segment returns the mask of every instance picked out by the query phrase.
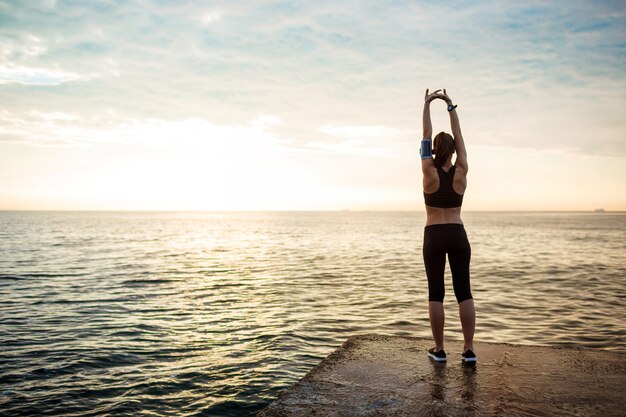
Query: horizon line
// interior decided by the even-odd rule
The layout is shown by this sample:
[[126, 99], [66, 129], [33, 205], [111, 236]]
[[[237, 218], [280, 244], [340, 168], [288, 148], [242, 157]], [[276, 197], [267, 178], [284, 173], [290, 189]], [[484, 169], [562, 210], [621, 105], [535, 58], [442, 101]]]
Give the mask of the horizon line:
[[[425, 212], [424, 210], [392, 209], [294, 209], [290, 210], [274, 209], [243, 210], [241, 209], [226, 210], [196, 209], [98, 209], [0, 209], [0, 212], [163, 212], [219, 212], [223, 213], [228, 212], [240, 212], [244, 213], [249, 212], [341, 212]], [[464, 210], [463, 213], [474, 212], [499, 212], [536, 213], [555, 213], [559, 212], [576, 213], [594, 213], [598, 214], [607, 213], [626, 213], [626, 210], [606, 210], [602, 209], [582, 210], [562, 210], [559, 209], [555, 210]]]

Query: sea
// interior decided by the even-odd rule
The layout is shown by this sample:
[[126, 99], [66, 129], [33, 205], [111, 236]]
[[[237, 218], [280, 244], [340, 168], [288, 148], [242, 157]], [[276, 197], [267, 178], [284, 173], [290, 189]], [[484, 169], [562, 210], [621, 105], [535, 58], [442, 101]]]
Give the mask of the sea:
[[[351, 336], [370, 333], [431, 338], [422, 248], [425, 214], [419, 211], [268, 211], [262, 212], [0, 211], [0, 416], [250, 416], [263, 408]], [[477, 313], [475, 341], [626, 351], [626, 212], [470, 212], [462, 215], [472, 250], [471, 283]], [[446, 346], [463, 343], [457, 307], [447, 266], [446, 273]]]

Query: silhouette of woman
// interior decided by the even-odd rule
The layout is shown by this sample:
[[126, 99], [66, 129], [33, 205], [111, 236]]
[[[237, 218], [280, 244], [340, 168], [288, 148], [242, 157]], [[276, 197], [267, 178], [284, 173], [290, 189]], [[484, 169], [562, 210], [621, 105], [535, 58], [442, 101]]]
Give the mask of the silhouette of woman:
[[[428, 356], [439, 362], [446, 361], [444, 346], [444, 273], [447, 253], [450, 266], [454, 291], [458, 304], [464, 339], [464, 344], [462, 358], [462, 362], [476, 362], [476, 356], [473, 351], [473, 339], [475, 328], [475, 308], [471, 292], [469, 271], [471, 252], [470, 246], [461, 216], [461, 207], [467, 184], [467, 155], [456, 109], [446, 91], [437, 90], [430, 94], [426, 89], [423, 117], [423, 138], [420, 151], [422, 160], [423, 186], [426, 211], [426, 223], [424, 232], [423, 255], [428, 284], [429, 298], [429, 316], [435, 347], [429, 350]], [[447, 102], [450, 116], [452, 135], [442, 131], [436, 135], [432, 143], [432, 126], [430, 118], [430, 103], [437, 98]], [[456, 153], [455, 165], [452, 164], [452, 155]]]

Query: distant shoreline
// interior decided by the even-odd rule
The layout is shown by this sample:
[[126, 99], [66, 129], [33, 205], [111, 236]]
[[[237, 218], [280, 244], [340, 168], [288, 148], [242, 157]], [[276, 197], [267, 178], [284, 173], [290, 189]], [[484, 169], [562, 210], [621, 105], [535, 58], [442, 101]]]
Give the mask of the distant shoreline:
[[[352, 209], [320, 210], [181, 210], [176, 209], [171, 210], [133, 209], [116, 209], [110, 210], [86, 209], [0, 209], [0, 212], [49, 212], [86, 213], [90, 212], [94, 213], [99, 212], [104, 213], [108, 212], [147, 213], [299, 213], [363, 213], [367, 212], [372, 213], [423, 213], [423, 210], [386, 210]], [[463, 213], [587, 213], [600, 215], [605, 214], [617, 214], [626, 213], [626, 210], [608, 210], [598, 211], [594, 209], [588, 210], [464, 210]]]

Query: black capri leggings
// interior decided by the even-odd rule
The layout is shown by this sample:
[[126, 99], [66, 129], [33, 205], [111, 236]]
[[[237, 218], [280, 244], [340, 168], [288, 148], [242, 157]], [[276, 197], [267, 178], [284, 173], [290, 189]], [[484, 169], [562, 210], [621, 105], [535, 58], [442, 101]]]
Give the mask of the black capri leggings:
[[444, 274], [447, 252], [450, 265], [454, 291], [458, 303], [473, 298], [471, 293], [469, 268], [470, 264], [471, 248], [463, 224], [448, 223], [430, 225], [426, 226], [424, 231], [423, 256], [428, 281], [429, 301], [436, 301], [443, 302], [445, 290], [444, 285]]

